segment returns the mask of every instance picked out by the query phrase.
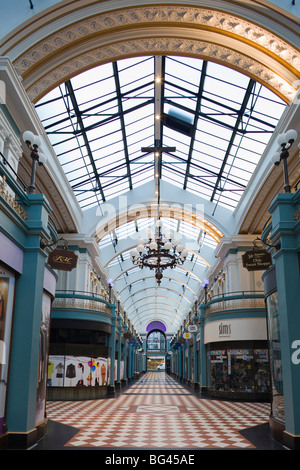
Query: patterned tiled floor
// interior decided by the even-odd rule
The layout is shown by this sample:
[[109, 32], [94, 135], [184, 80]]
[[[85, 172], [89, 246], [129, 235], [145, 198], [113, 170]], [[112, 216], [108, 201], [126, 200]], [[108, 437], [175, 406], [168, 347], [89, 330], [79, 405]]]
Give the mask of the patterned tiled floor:
[[199, 398], [183, 386], [162, 372], [148, 372], [140, 379], [116, 398], [75, 402], [47, 402], [47, 415], [49, 419], [81, 430], [64, 445], [73, 448], [85, 447], [121, 449], [250, 449], [255, 447], [238, 432], [268, 422], [271, 405], [265, 403], [228, 402]]

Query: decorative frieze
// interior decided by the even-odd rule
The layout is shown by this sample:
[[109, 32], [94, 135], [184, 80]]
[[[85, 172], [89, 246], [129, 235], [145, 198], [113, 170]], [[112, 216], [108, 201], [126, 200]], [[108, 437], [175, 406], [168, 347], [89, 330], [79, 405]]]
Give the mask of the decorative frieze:
[[[295, 88], [265, 63], [259, 62], [245, 53], [241, 53], [236, 47], [231, 49], [220, 44], [220, 39], [214, 42], [212, 34], [225, 34], [233, 39], [260, 51], [294, 71], [300, 71], [300, 57], [297, 48], [268, 30], [243, 18], [222, 11], [179, 5], [153, 5], [106, 12], [77, 22], [58, 30], [34, 45], [13, 62], [19, 76], [26, 77], [30, 75], [30, 69], [36, 69], [38, 63], [49, 60], [76, 44], [77, 53], [74, 49], [73, 57], [60, 62], [35, 82], [28, 86], [27, 90], [31, 99], [34, 100], [51, 87], [64, 81], [74, 74], [106, 61], [143, 53], [177, 53], [201, 56], [233, 66], [267, 84], [290, 101], [295, 94]], [[145, 38], [145, 30], [149, 31], [149, 24], [158, 27], [169, 24], [172, 28], [167, 37], [154, 37]], [[211, 39], [202, 41], [199, 37], [199, 31], [204, 31]], [[137, 32], [136, 26], [142, 26], [143, 35]], [[127, 37], [119, 32], [126, 28]], [[129, 30], [134, 27], [135, 39]], [[95, 37], [99, 39], [95, 48]], [[191, 34], [192, 28], [196, 34]], [[64, 55], [70, 57], [71, 53]], [[108, 46], [108, 38], [111, 42]]]

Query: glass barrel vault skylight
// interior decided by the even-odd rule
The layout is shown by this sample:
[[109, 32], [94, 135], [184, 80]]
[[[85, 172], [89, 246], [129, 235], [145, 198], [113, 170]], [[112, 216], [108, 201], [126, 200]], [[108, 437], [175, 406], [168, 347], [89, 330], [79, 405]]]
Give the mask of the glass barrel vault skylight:
[[[285, 103], [268, 89], [244, 75], [215, 63], [184, 57], [163, 57], [160, 83], [161, 111], [159, 117], [161, 145], [176, 148], [174, 152], [162, 153], [161, 178], [179, 187], [233, 210], [236, 206], [264, 150], [285, 107]], [[142, 152], [142, 148], [154, 146], [155, 121], [154, 111], [156, 83], [155, 78], [155, 57], [139, 57], [102, 65], [79, 75], [63, 84], [44, 97], [36, 106], [37, 111], [64, 171], [82, 209], [98, 204], [147, 182], [154, 178], [154, 153]]]

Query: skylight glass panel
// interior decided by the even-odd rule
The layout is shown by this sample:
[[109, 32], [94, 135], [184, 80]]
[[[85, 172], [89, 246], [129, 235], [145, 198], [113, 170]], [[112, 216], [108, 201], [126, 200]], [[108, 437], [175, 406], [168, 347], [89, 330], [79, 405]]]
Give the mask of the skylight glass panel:
[[[177, 147], [175, 152], [162, 154], [162, 178], [174, 185], [234, 210], [246, 186], [285, 107], [285, 103], [270, 91], [241, 73], [211, 62], [185, 57], [166, 57], [162, 59], [165, 75], [161, 83], [162, 111], [160, 126], [162, 146]], [[55, 151], [70, 183], [74, 189], [81, 207], [97, 204], [149, 181], [154, 181], [154, 153], [143, 155], [141, 147], [153, 147], [155, 136], [154, 104], [156, 99], [154, 77], [156, 56], [125, 59], [96, 67], [73, 78], [41, 99], [36, 108]]]

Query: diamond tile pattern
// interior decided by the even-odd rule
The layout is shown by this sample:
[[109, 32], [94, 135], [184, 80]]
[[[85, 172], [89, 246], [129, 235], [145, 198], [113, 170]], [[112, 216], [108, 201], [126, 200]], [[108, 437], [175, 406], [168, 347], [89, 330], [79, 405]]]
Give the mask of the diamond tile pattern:
[[84, 447], [92, 447], [118, 449], [200, 449], [204, 448], [217, 449], [250, 449], [255, 447], [239, 433], [239, 431], [268, 422], [271, 406], [267, 403], [251, 403], [222, 401], [199, 398], [182, 385], [178, 383], [163, 372], [148, 372], [116, 398], [70, 402], [47, 402], [47, 413], [48, 419], [67, 425], [76, 427], [81, 430], [64, 446], [77, 448]]

